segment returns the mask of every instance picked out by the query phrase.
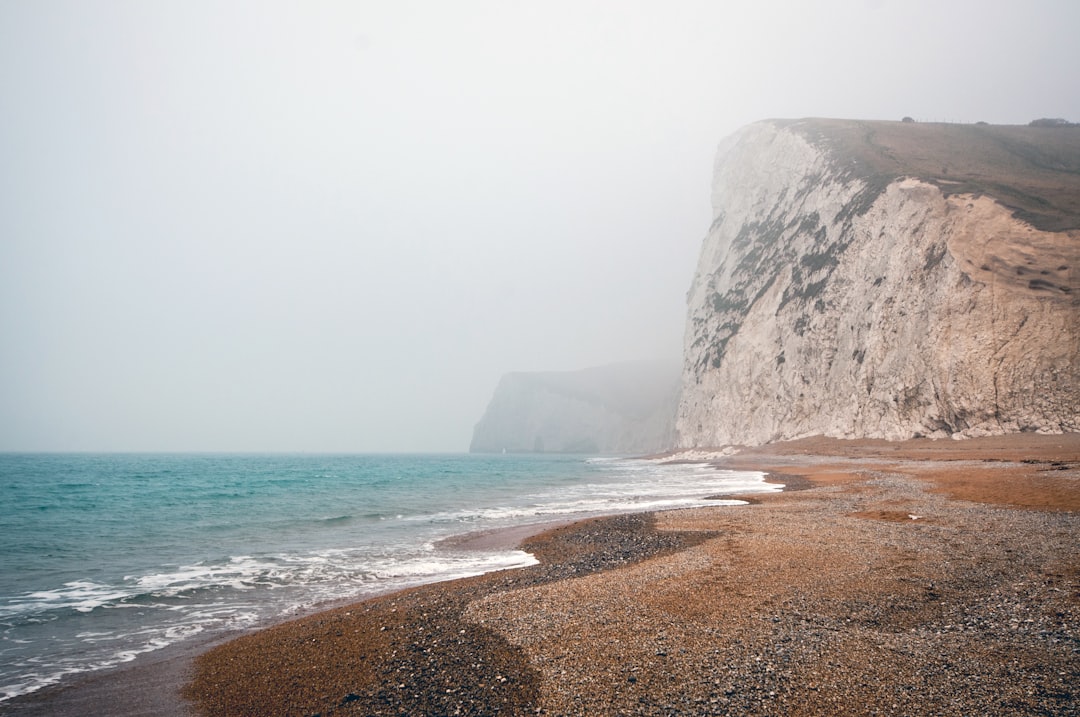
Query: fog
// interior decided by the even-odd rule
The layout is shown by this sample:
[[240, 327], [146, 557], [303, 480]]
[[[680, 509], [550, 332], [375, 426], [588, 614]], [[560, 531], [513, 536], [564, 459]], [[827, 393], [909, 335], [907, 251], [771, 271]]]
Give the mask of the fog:
[[686, 295], [708, 225], [711, 165], [718, 140], [754, 119], [809, 116], [1026, 123], [1037, 116], [1080, 120], [1075, 50], [1080, 4], [1062, 2], [580, 2], [141, 2], [0, 1], [0, 450], [151, 451], [461, 451], [501, 375], [508, 371], [577, 369], [622, 360], [680, 355]]

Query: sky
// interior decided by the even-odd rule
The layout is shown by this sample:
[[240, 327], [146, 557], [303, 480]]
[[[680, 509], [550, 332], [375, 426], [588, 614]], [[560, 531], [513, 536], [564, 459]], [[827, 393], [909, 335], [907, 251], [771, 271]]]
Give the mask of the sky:
[[1061, 1], [827, 0], [820, 2], [589, 1], [214, 1], [0, 0], [0, 451], [276, 451], [339, 452], [463, 451], [501, 375], [510, 371], [571, 370], [627, 360], [679, 357], [687, 294], [710, 215], [712, 157], [719, 140], [756, 119], [812, 116], [1024, 124], [1038, 116], [1080, 120], [1079, 2]]

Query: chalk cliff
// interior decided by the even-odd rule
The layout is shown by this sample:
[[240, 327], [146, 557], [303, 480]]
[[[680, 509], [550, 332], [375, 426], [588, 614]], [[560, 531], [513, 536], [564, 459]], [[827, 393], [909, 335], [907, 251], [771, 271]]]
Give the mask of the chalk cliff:
[[642, 454], [669, 448], [674, 442], [674, 421], [679, 385], [679, 367], [677, 362], [630, 362], [572, 372], [509, 373], [501, 379], [485, 413], [475, 428], [470, 448], [472, 452], [543, 452], [608, 454]]
[[1025, 431], [1076, 432], [1080, 424], [1080, 128], [1045, 128], [812, 120], [759, 122], [723, 141], [716, 158], [713, 192], [714, 216], [689, 293], [682, 386], [677, 418], [677, 442], [682, 447], [756, 444], [816, 434], [847, 438], [960, 437]]

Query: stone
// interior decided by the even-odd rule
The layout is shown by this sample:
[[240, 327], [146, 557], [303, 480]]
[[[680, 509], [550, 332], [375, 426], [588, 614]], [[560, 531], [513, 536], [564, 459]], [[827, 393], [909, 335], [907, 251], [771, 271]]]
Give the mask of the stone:
[[[1061, 172], [1034, 166], [1026, 175], [996, 160], [1001, 136], [1019, 146], [1028, 128], [957, 127], [955, 141], [944, 129], [917, 124], [811, 121], [760, 121], [724, 140], [716, 157], [713, 191], [714, 221], [705, 239], [689, 293], [681, 395], [676, 422], [678, 448], [755, 445], [816, 435], [840, 438], [962, 438], [1020, 432], [1080, 432], [1080, 218], [1072, 205], [1025, 220], [1004, 203], [1037, 189], [1008, 190], [1008, 183], [1034, 177], [1068, 196], [1080, 165], [1080, 132], [1055, 151]], [[950, 181], [925, 170], [918, 136], [941, 139], [939, 154], [956, 144], [973, 158], [969, 178], [950, 166]], [[1004, 186], [1002, 198], [963, 190]], [[988, 160], [977, 166], [984, 143]]]

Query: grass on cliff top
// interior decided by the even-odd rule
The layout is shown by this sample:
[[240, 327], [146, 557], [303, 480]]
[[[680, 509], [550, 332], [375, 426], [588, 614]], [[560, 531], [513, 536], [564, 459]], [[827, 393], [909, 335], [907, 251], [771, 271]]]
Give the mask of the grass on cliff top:
[[817, 119], [807, 119], [781, 122], [817, 144], [828, 147], [857, 175], [879, 179], [912, 176], [934, 184], [947, 194], [986, 194], [1013, 211], [1016, 217], [1044, 231], [1080, 230], [1080, 127], [1043, 127]]

